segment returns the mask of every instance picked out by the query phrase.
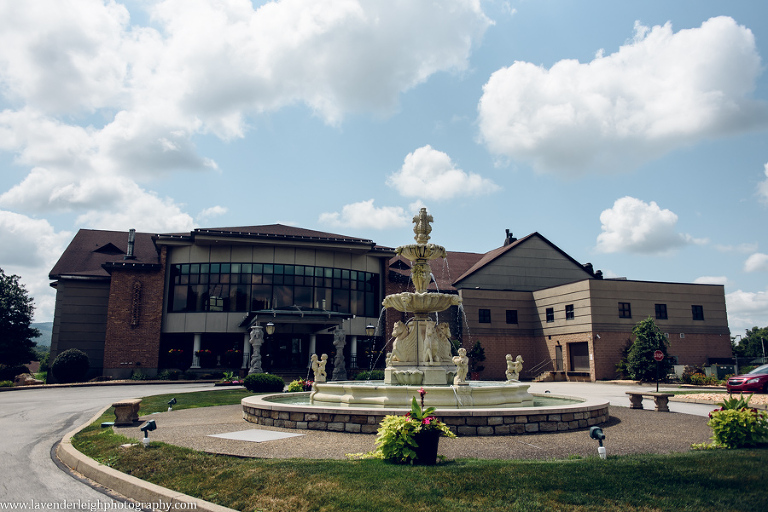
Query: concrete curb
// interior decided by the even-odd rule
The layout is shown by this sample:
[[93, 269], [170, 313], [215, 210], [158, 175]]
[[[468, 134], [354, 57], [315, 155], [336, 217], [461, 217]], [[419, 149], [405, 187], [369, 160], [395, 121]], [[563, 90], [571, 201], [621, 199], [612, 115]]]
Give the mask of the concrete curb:
[[56, 384], [45, 384], [24, 386], [0, 387], [0, 392], [20, 391], [30, 389], [50, 389], [80, 387], [105, 386], [156, 385], [187, 384], [191, 385], [196, 384], [203, 384], [216, 383], [221, 382], [217, 379], [201, 379], [199, 380], [183, 380], [179, 381], [163, 380], [148, 380], [144, 381], [136, 380], [122, 380], [95, 382]]
[[175, 491], [170, 490], [113, 469], [98, 462], [84, 455], [72, 446], [72, 437], [84, 428], [98, 419], [106, 411], [112, 407], [108, 405], [87, 422], [71, 431], [64, 436], [57, 447], [56, 454], [60, 461], [72, 470], [97, 483], [133, 501], [143, 504], [162, 504], [162, 510], [193, 510], [207, 512], [237, 512], [236, 510], [218, 505]]

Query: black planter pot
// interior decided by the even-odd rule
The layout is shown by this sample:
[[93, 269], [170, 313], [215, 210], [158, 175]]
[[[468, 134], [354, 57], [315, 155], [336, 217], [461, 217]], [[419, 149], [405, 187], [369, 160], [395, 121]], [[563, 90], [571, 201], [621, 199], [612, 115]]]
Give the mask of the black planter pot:
[[438, 446], [441, 433], [439, 430], [425, 430], [414, 435], [414, 439], [419, 446], [413, 449], [417, 454], [413, 465], [435, 465], [437, 460]]

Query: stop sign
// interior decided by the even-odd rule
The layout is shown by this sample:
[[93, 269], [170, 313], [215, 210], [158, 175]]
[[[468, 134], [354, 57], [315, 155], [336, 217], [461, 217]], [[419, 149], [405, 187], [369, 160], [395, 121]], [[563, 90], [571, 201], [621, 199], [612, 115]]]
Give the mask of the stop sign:
[[656, 350], [654, 353], [654, 358], [656, 361], [661, 362], [664, 358], [664, 353], [660, 350]]

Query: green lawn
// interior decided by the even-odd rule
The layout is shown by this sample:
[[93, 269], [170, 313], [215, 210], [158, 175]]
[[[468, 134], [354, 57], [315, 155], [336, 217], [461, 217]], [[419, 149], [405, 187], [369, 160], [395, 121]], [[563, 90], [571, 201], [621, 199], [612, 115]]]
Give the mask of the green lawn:
[[[133, 441], [96, 426], [109, 418], [109, 413], [76, 436], [72, 443], [77, 449], [111, 467], [168, 488], [242, 511], [439, 511], [551, 511], [647, 511], [651, 510], [740, 511], [768, 510], [768, 449], [696, 451], [682, 454], [611, 457], [604, 461], [597, 458], [544, 461], [497, 461], [466, 459], [452, 461], [433, 467], [398, 466], [378, 460], [347, 461], [292, 459], [282, 460], [248, 459], [208, 454], [155, 442], [148, 448], [120, 448], [121, 444]], [[178, 395], [178, 408], [238, 402], [247, 391], [226, 390]], [[152, 412], [153, 404], [166, 411], [169, 396], [147, 397], [142, 404], [142, 412]]]

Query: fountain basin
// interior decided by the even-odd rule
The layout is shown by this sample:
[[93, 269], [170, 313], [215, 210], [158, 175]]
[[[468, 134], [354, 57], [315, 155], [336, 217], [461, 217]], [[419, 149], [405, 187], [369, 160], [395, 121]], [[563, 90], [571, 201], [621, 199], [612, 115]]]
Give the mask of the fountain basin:
[[411, 261], [416, 261], [421, 260], [423, 261], [446, 257], [446, 251], [444, 247], [434, 244], [410, 244], [408, 245], [400, 246], [396, 248], [395, 253], [401, 255]]
[[442, 311], [453, 305], [457, 306], [461, 304], [462, 300], [458, 295], [445, 294], [441, 293], [417, 292], [402, 292], [402, 293], [387, 295], [381, 304], [387, 308], [393, 308], [401, 312], [407, 312], [419, 315]]
[[[425, 407], [529, 407], [534, 405], [533, 396], [528, 393], [529, 384], [512, 384], [496, 383], [496, 385], [427, 386], [424, 401]], [[358, 404], [376, 407], [399, 407], [410, 408], [412, 399], [419, 396], [420, 385], [364, 385], [357, 381], [315, 383], [310, 396], [311, 403], [317, 406], [343, 404], [349, 405]]]
[[[560, 404], [535, 405], [528, 407], [437, 408], [436, 415], [459, 436], [480, 436], [519, 435], [577, 430], [604, 423], [609, 419], [609, 402], [574, 397], [533, 394], [534, 400], [543, 399], [551, 400], [563, 399], [571, 402]], [[309, 393], [290, 393], [292, 394], [260, 395], [247, 397], [241, 400], [244, 420], [265, 426], [301, 430], [315, 430], [354, 433], [375, 434], [385, 415], [404, 415], [411, 407], [373, 407], [360, 404], [352, 405], [343, 404], [315, 406], [306, 404], [279, 403], [272, 399], [296, 399], [303, 395], [309, 401]]]

